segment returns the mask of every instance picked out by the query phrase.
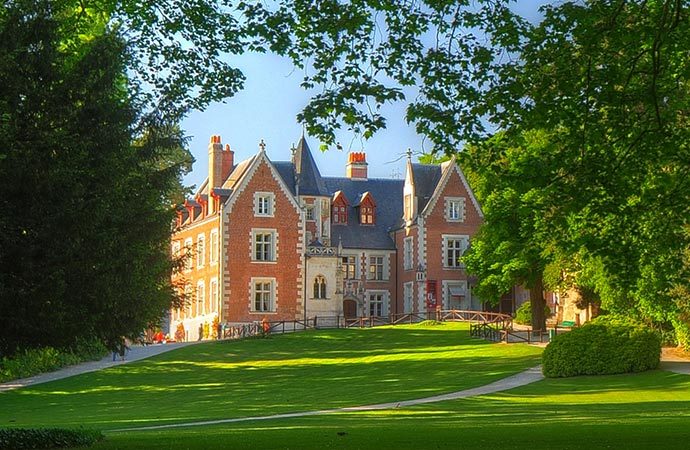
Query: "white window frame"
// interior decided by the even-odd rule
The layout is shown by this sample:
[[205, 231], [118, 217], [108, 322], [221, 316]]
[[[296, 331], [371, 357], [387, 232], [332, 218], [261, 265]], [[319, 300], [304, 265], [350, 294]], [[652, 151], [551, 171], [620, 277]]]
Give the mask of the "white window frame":
[[[264, 263], [275, 263], [277, 260], [277, 231], [274, 229], [252, 229], [252, 237], [251, 258], [253, 262]], [[256, 258], [259, 255], [257, 245], [266, 245], [263, 239], [266, 236], [270, 236], [269, 251], [267, 258], [263, 257], [264, 252], [262, 252], [261, 258]], [[259, 242], [258, 236], [262, 236], [262, 242]]]
[[[368, 279], [374, 281], [383, 281], [386, 279], [385, 266], [385, 256], [381, 255], [368, 255]], [[381, 269], [379, 278], [379, 273], [378, 269], [379, 265]], [[372, 270], [375, 266], [377, 269]], [[378, 263], [380, 258], [380, 264]]]
[[185, 314], [185, 318], [189, 318], [192, 317], [192, 305], [195, 300], [194, 295], [193, 289], [191, 283], [186, 283], [184, 289], [186, 303]]
[[413, 313], [413, 306], [414, 300], [413, 296], [414, 292], [414, 282], [407, 282], [403, 284], [403, 313]]
[[254, 192], [254, 215], [258, 217], [274, 217], [275, 207], [275, 194], [272, 192]]
[[[366, 292], [367, 306], [367, 310], [370, 317], [388, 317], [388, 297], [389, 299], [388, 291], [370, 290]], [[373, 309], [375, 304], [380, 306], [379, 310], [380, 314], [372, 315]], [[373, 296], [377, 298], [373, 303], [372, 301]]]
[[197, 262], [197, 268], [203, 268], [205, 265], [205, 255], [206, 251], [205, 238], [205, 234], [202, 233], [197, 236], [197, 252], [196, 256]]
[[[469, 241], [469, 235], [442, 235], [443, 242], [442, 263], [444, 268], [449, 269], [461, 269], [466, 266], [460, 261], [460, 258], [464, 253], [468, 247]], [[455, 251], [455, 257], [451, 259], [450, 251]], [[453, 245], [451, 248], [451, 241]], [[449, 261], [453, 261], [450, 264]]]
[[185, 253], [184, 269], [186, 273], [187, 272], [191, 271], [193, 267], [193, 257], [192, 253], [194, 248], [193, 241], [191, 237], [185, 239], [184, 243]]
[[218, 279], [215, 277], [210, 279], [209, 288], [210, 312], [219, 312], [218, 296], [219, 292], [218, 291]]
[[341, 258], [341, 262], [343, 269], [343, 280], [354, 280], [359, 279], [359, 255], [350, 255], [344, 254], [346, 255], [342, 255], [342, 258], [353, 258], [352, 267], [353, 265], [353, 272], [352, 277], [348, 277], [348, 269], [345, 267], [350, 264], [349, 260], [346, 264]]
[[464, 197], [445, 197], [445, 215], [446, 221], [451, 222], [465, 222], [466, 200]]
[[404, 238], [403, 247], [404, 270], [411, 270], [414, 268], [413, 261], [413, 237], [412, 236]]
[[314, 205], [310, 204], [309, 205], [305, 205], [305, 220], [311, 221], [315, 221], [315, 209]]
[[200, 279], [197, 283], [196, 294], [196, 304], [197, 316], [205, 315], [205, 302], [206, 298], [205, 285], [205, 281]]
[[209, 261], [210, 266], [217, 265], [218, 261], [219, 251], [219, 238], [218, 229], [216, 228], [210, 231], [210, 237]]
[[[276, 286], [276, 278], [271, 278], [251, 277], [251, 284], [250, 311], [254, 313], [266, 313], [275, 312], [277, 303]], [[261, 294], [268, 295], [268, 298], [261, 299], [261, 308], [257, 308], [257, 295]], [[268, 308], [263, 308], [263, 303], [267, 300], [268, 302]]]

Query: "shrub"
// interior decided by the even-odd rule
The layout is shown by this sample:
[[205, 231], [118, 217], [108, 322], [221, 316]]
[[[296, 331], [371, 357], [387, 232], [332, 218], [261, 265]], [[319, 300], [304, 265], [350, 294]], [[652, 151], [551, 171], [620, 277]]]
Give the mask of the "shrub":
[[11, 357], [3, 357], [0, 361], [0, 382], [29, 377], [41, 373], [50, 372], [69, 365], [77, 364], [84, 361], [101, 359], [107, 352], [105, 346], [98, 340], [80, 340], [70, 350], [61, 350], [51, 347], [47, 347], [18, 351]]
[[661, 340], [658, 334], [647, 327], [623, 318], [603, 316], [567, 333], [556, 336], [546, 348], [542, 356], [543, 374], [548, 377], [568, 377], [580, 375], [595, 375], [637, 372], [658, 368], [661, 350]]
[[[521, 305], [518, 309], [515, 314], [514, 322], [518, 324], [525, 325], [530, 325], [531, 323], [532, 312], [531, 311], [531, 303], [528, 301]], [[548, 317], [551, 315], [551, 311], [548, 305], [545, 305], [545, 316]]]
[[0, 429], [0, 449], [30, 449], [80, 447], [89, 446], [105, 438], [102, 433], [95, 430], [73, 429], [45, 428], [30, 429], [10, 428]]

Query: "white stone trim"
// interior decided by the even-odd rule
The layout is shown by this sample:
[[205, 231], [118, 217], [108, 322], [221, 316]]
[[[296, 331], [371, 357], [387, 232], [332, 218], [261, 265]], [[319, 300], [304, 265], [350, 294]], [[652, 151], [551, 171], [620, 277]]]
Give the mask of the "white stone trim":
[[[250, 240], [251, 244], [250, 251], [250, 261], [253, 263], [276, 263], [278, 260], [278, 251], [279, 247], [278, 242], [278, 233], [276, 229], [272, 228], [251, 228], [250, 233]], [[256, 236], [259, 234], [266, 234], [271, 235], [270, 258], [266, 260], [256, 259], [256, 255], [255, 251], [256, 247]]]
[[[275, 217], [275, 193], [271, 192], [260, 191], [256, 191], [253, 196], [254, 212], [254, 217]], [[268, 212], [263, 213], [259, 211], [259, 204], [260, 200], [264, 198], [268, 200]]]
[[[466, 218], [466, 201], [465, 197], [444, 197], [444, 218], [447, 222], [451, 222], [460, 223], [465, 222]], [[453, 203], [458, 203], [458, 207], [459, 213], [457, 218], [450, 217], [450, 208]]]
[[442, 246], [441, 259], [442, 257], [441, 266], [445, 269], [455, 270], [462, 269], [466, 266], [463, 263], [459, 262], [457, 266], [449, 266], [447, 263], [447, 251], [449, 250], [448, 243], [449, 240], [458, 240], [462, 241], [461, 248], [460, 256], [462, 256], [467, 249], [469, 245], [469, 235], [457, 234], [441, 234], [442, 243], [441, 241]]
[[442, 280], [442, 297], [441, 295], [442, 301], [443, 309], [450, 309], [450, 295], [449, 290], [451, 286], [457, 286], [462, 288], [465, 292], [465, 296], [468, 297], [468, 285], [467, 280]]
[[[249, 289], [250, 294], [249, 297], [249, 312], [258, 314], [269, 313], [273, 313], [277, 312], [278, 302], [278, 284], [276, 278], [272, 277], [251, 277]], [[270, 283], [270, 293], [271, 297], [270, 301], [271, 305], [270, 309], [266, 311], [256, 310], [254, 302], [256, 292], [255, 288], [257, 283], [266, 283]]]

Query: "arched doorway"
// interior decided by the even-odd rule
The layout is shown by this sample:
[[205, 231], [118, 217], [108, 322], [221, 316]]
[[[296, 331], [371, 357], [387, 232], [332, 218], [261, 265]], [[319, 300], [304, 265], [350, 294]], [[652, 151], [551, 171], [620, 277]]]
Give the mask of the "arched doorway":
[[357, 303], [355, 300], [349, 299], [345, 299], [343, 302], [343, 312], [346, 319], [356, 318], [357, 316]]

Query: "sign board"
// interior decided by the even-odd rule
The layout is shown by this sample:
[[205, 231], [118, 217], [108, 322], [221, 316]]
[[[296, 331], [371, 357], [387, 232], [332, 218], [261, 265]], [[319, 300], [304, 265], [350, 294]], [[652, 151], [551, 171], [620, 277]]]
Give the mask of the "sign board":
[[437, 280], [427, 280], [426, 285], [426, 305], [427, 311], [435, 311], [438, 305], [437, 288]]

